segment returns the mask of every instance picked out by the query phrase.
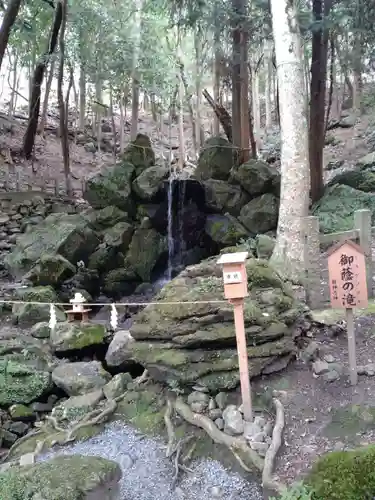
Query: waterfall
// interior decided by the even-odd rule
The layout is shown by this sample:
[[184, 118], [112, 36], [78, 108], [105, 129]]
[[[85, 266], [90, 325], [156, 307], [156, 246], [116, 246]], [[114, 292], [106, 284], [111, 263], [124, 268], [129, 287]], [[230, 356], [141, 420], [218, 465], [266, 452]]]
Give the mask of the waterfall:
[[173, 183], [174, 177], [172, 168], [170, 168], [168, 190], [168, 210], [167, 214], [168, 220], [167, 234], [168, 246], [168, 260], [167, 277], [169, 281], [172, 279], [173, 259], [175, 251], [175, 247], [173, 233]]

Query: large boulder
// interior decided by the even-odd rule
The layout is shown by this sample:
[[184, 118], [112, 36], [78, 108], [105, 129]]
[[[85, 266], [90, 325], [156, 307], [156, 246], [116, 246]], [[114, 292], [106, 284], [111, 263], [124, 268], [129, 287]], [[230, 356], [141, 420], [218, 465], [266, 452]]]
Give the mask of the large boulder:
[[[164, 287], [157, 298], [158, 304], [151, 304], [135, 316], [130, 332], [135, 340], [121, 344], [121, 360], [123, 364], [137, 362], [149, 370], [152, 378], [172, 386], [191, 386], [198, 383], [213, 391], [235, 388], [239, 382], [238, 362], [232, 306], [224, 301], [223, 293], [222, 270], [214, 257], [187, 268], [177, 277]], [[248, 345], [249, 371], [252, 377], [280, 370], [286, 366], [293, 357], [296, 350], [294, 342], [297, 322], [304, 317], [305, 306], [296, 301], [277, 273], [264, 261], [251, 259], [246, 262], [248, 277], [249, 297], [245, 299], [245, 326]], [[211, 301], [222, 299], [223, 303], [195, 303], [195, 301]]]
[[196, 178], [200, 180], [214, 179], [221, 180], [227, 180], [232, 168], [236, 163], [237, 159], [236, 150], [232, 144], [222, 137], [212, 137], [205, 142], [199, 157], [198, 164], [195, 173]]
[[121, 210], [128, 211], [132, 209], [132, 198], [131, 185], [136, 173], [134, 165], [128, 162], [124, 162], [111, 167], [106, 167], [92, 177], [87, 181], [83, 197], [89, 202], [92, 207], [100, 209], [110, 206], [115, 206]]
[[76, 396], [90, 392], [103, 387], [111, 379], [111, 375], [107, 372], [104, 369], [99, 361], [92, 361], [90, 362], [74, 362], [61, 364], [54, 369], [52, 373], [52, 379], [55, 384], [66, 392], [70, 396]]
[[246, 227], [249, 232], [255, 235], [260, 233], [264, 233], [272, 230], [277, 227], [279, 206], [279, 199], [271, 193], [267, 193], [253, 199], [241, 209], [240, 215], [238, 218], [241, 223]]
[[320, 231], [324, 233], [330, 233], [353, 229], [354, 215], [355, 211], [361, 209], [369, 209], [372, 213], [372, 221], [375, 222], [375, 195], [358, 190], [342, 184], [336, 184], [327, 188], [323, 196], [312, 208], [312, 214], [318, 217], [320, 222]]
[[[42, 321], [48, 321], [50, 317], [50, 304], [58, 302], [58, 298], [54, 289], [50, 286], [41, 286], [37, 287], [31, 287], [16, 289], [15, 300], [20, 301], [20, 303], [14, 303], [12, 307], [12, 318], [14, 323], [20, 326], [30, 326]], [[57, 321], [66, 321], [66, 313], [61, 307], [55, 307], [56, 317]]]
[[227, 183], [229, 182], [213, 179], [209, 179], [202, 182], [205, 192], [205, 203], [207, 208], [213, 211], [222, 213], [227, 212], [234, 216], [239, 215], [241, 208], [250, 201], [250, 196], [240, 186]]
[[49, 341], [51, 346], [55, 352], [61, 352], [84, 349], [84, 348], [104, 344], [107, 334], [105, 326], [100, 324], [84, 323], [77, 324], [77, 323], [64, 322], [57, 325], [51, 332]]
[[99, 239], [83, 215], [77, 214], [69, 215], [62, 213], [56, 213], [48, 216], [45, 220], [34, 227], [30, 232], [23, 234], [18, 237], [16, 247], [4, 258], [4, 263], [9, 271], [15, 278], [19, 278], [32, 269], [32, 268], [43, 255], [52, 255], [59, 254], [73, 264], [81, 260], [86, 261], [88, 257], [99, 243]]
[[29, 280], [34, 286], [46, 286], [50, 285], [56, 287], [58, 286], [66, 280], [70, 278], [75, 274], [76, 270], [75, 266], [64, 257], [58, 254], [44, 254], [35, 264], [25, 276], [25, 279]]
[[168, 176], [170, 171], [169, 167], [162, 165], [154, 165], [144, 170], [133, 182], [132, 186], [135, 193], [143, 200], [149, 201], [153, 199], [154, 197], [159, 191], [163, 186], [163, 182]]
[[123, 157], [123, 161], [128, 162], [135, 166], [135, 170], [136, 176], [140, 175], [144, 170], [154, 165], [155, 163], [155, 154], [152, 148], [150, 139], [147, 135], [139, 133], [136, 137], [136, 139], [129, 144], [125, 150]]
[[150, 281], [152, 272], [160, 258], [167, 250], [167, 242], [165, 237], [161, 235], [154, 229], [150, 227], [149, 221], [146, 218], [142, 223], [139, 229], [134, 232], [125, 261], [125, 266], [135, 271], [141, 281], [148, 282]]
[[2, 500], [89, 500], [99, 499], [108, 500], [113, 498], [122, 475], [121, 469], [117, 462], [94, 456], [68, 455], [61, 455], [47, 461], [35, 463], [31, 465], [13, 467], [0, 474], [0, 488]]
[[14, 404], [27, 404], [43, 396], [49, 392], [52, 386], [51, 380], [50, 367], [53, 360], [51, 354], [49, 354], [39, 340], [33, 338], [29, 335], [21, 335], [8, 339], [0, 339], [0, 407], [5, 406], [10, 406]]
[[205, 232], [218, 246], [222, 247], [235, 245], [240, 242], [241, 239], [246, 239], [249, 235], [249, 233], [245, 227], [234, 217], [227, 213], [224, 215], [208, 215], [206, 219]]
[[273, 192], [280, 176], [276, 170], [267, 163], [261, 160], [256, 160], [252, 159], [238, 166], [234, 167], [231, 172], [231, 180], [239, 184], [253, 197], [266, 193]]
[[104, 242], [110, 247], [115, 248], [122, 252], [126, 252], [130, 244], [134, 230], [133, 226], [126, 222], [119, 222], [104, 232]]
[[90, 209], [83, 214], [85, 218], [89, 223], [90, 227], [91, 227], [96, 231], [101, 233], [112, 227], [118, 223], [123, 222], [129, 222], [129, 215], [115, 206], [105, 206], [107, 207], [97, 210]]

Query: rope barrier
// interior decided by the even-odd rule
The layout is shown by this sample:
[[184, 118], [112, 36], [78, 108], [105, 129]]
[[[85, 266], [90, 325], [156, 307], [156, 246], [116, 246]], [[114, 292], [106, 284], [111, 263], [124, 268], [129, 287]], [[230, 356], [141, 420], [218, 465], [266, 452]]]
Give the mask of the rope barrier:
[[[84, 302], [83, 305], [85, 307], [102, 307], [107, 306], [124, 307], [129, 306], [134, 307], [138, 306], [159, 305], [178, 305], [185, 304], [189, 305], [210, 304], [220, 304], [229, 303], [224, 299], [222, 300], [192, 301], [155, 302], [125, 302], [115, 303], [111, 302], [105, 303], [92, 303]], [[8, 304], [15, 305], [13, 304], [25, 305], [25, 304], [49, 306], [52, 305], [56, 307], [71, 307], [73, 303], [63, 303], [47, 302], [29, 301], [7, 300], [0, 299], [0, 304]]]

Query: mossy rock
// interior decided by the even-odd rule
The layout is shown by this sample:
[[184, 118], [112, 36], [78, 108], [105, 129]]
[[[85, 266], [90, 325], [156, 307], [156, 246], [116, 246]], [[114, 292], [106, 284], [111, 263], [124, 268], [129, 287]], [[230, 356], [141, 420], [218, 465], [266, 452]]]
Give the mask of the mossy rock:
[[168, 177], [170, 170], [168, 166], [162, 165], [154, 165], [144, 170], [133, 182], [132, 186], [133, 190], [141, 200], [152, 201], [155, 196], [160, 190], [163, 186], [164, 180]]
[[125, 150], [123, 156], [122, 161], [126, 163], [127, 162], [135, 166], [135, 176], [139, 176], [143, 171], [155, 164], [155, 154], [152, 148], [150, 139], [147, 135], [139, 133], [136, 137], [136, 139], [129, 144]]
[[30, 407], [23, 404], [13, 404], [9, 409], [9, 413], [13, 421], [26, 421], [31, 420], [35, 418], [35, 414], [33, 410]]
[[320, 224], [320, 231], [325, 234], [353, 229], [355, 211], [362, 209], [370, 209], [372, 216], [372, 223], [375, 224], [375, 194], [367, 193], [343, 184], [336, 184], [327, 188], [323, 196], [312, 208], [312, 215], [318, 216]]
[[125, 212], [131, 212], [133, 208], [131, 188], [131, 184], [135, 176], [135, 166], [127, 160], [112, 167], [105, 167], [97, 174], [92, 177], [87, 181], [83, 197], [89, 202], [92, 207], [99, 209], [103, 209], [108, 206], [114, 206]]
[[[13, 304], [12, 311], [12, 318], [14, 322], [20, 326], [26, 326], [33, 325], [41, 321], [48, 321], [50, 318], [50, 306], [49, 304], [58, 302], [58, 298], [54, 289], [50, 286], [40, 286], [36, 287], [30, 287], [23, 289], [18, 289], [16, 293], [16, 300], [26, 302], [23, 304]], [[66, 314], [62, 308], [57, 307], [55, 308], [57, 321], [66, 321]], [[38, 302], [43, 302], [43, 304], [38, 305]]]
[[110, 205], [98, 210], [91, 209], [87, 211], [82, 214], [87, 221], [90, 225], [95, 231], [102, 232], [114, 226], [118, 223], [123, 222], [129, 222], [129, 215], [115, 206]]
[[103, 278], [103, 283], [102, 287], [103, 291], [107, 296], [114, 297], [119, 297], [131, 294], [134, 290], [138, 282], [139, 284], [139, 277], [131, 267], [127, 265], [126, 267], [122, 267], [114, 269], [108, 272]]
[[274, 193], [274, 185], [276, 181], [280, 176], [275, 169], [266, 162], [259, 160], [251, 159], [237, 167], [234, 167], [231, 172], [231, 181], [240, 184], [245, 191], [247, 191], [252, 198], [266, 193]]
[[305, 483], [313, 490], [312, 500], [372, 500], [375, 495], [375, 446], [369, 446], [357, 450], [347, 451], [338, 451], [332, 452], [320, 458], [314, 466]]
[[240, 215], [238, 218], [248, 231], [254, 235], [261, 233], [265, 233], [274, 229], [276, 229], [277, 225], [279, 208], [279, 199], [274, 195], [270, 193], [267, 193], [253, 199], [241, 209]]
[[50, 285], [55, 287], [63, 283], [67, 279], [71, 277], [75, 274], [76, 270], [75, 266], [62, 256], [58, 254], [46, 254], [41, 256], [41, 257], [27, 274], [24, 278], [30, 281], [35, 286], [43, 286]]
[[236, 164], [238, 155], [234, 146], [224, 138], [220, 137], [211, 137], [204, 144], [199, 157], [197, 166], [195, 173], [196, 178], [200, 180], [215, 179], [224, 181], [228, 179], [232, 167]]
[[0, 360], [0, 406], [10, 406], [17, 403], [27, 404], [37, 399], [48, 392], [51, 387], [51, 377], [49, 372], [35, 369], [34, 367], [9, 359], [4, 358]]
[[34, 227], [32, 231], [20, 235], [17, 239], [17, 243], [13, 249], [4, 260], [4, 264], [12, 275], [16, 278], [20, 278], [32, 268], [43, 255], [52, 255], [59, 254], [74, 265], [81, 260], [86, 261], [87, 257], [92, 253], [99, 243], [98, 237], [83, 214], [73, 214], [58, 213], [50, 215], [45, 219]]
[[228, 246], [237, 244], [240, 240], [248, 237], [249, 233], [245, 227], [236, 219], [228, 213], [224, 215], [208, 215], [206, 219], [205, 228], [206, 233], [218, 246]]
[[77, 455], [56, 457], [48, 461], [36, 463], [32, 465], [12, 468], [0, 475], [0, 482], [1, 500], [24, 500], [28, 499], [49, 500], [83, 500], [87, 495], [100, 494], [104, 497], [110, 490], [105, 491], [105, 486], [112, 487], [121, 479], [121, 469], [117, 463], [103, 458]]
[[59, 323], [50, 335], [50, 344], [55, 352], [61, 352], [73, 350], [79, 350], [88, 347], [103, 344], [105, 341], [107, 333], [104, 325], [89, 323], [82, 323], [78, 324], [67, 322]]
[[202, 185], [205, 191], [205, 205], [210, 211], [222, 213], [227, 212], [234, 216], [238, 216], [242, 207], [251, 200], [247, 192], [242, 189], [241, 186], [230, 184], [226, 181], [214, 179], [208, 179], [202, 182]]
[[352, 171], [347, 171], [339, 174], [334, 177], [329, 183], [330, 186], [336, 184], [341, 184], [346, 185], [358, 190], [366, 192], [375, 192], [375, 173], [370, 170], [356, 170]]

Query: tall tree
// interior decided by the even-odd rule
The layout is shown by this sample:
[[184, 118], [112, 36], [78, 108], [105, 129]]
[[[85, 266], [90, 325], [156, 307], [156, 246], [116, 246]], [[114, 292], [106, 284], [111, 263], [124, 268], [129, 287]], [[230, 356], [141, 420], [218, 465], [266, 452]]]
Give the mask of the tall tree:
[[58, 41], [58, 36], [62, 21], [62, 4], [59, 0], [56, 7], [47, 50], [41, 58], [35, 68], [32, 80], [32, 84], [31, 97], [29, 105], [29, 118], [27, 128], [23, 140], [23, 151], [24, 155], [28, 160], [31, 156], [35, 141], [40, 111], [41, 89], [46, 69], [51, 56], [54, 52]]
[[311, 80], [310, 87], [310, 110], [309, 143], [310, 176], [311, 188], [311, 197], [313, 202], [318, 201], [323, 194], [324, 189], [323, 168], [323, 155], [325, 132], [325, 110], [326, 94], [327, 62], [329, 35], [329, 30], [327, 24], [327, 19], [332, 6], [332, 0], [313, 0], [312, 7], [314, 20], [312, 38]]
[[281, 184], [280, 205], [276, 244], [271, 260], [273, 264], [291, 279], [300, 280], [304, 268], [303, 253], [303, 217], [308, 216], [309, 199], [308, 133], [305, 100], [305, 88], [299, 29], [296, 18], [295, 7], [293, 0], [271, 0], [271, 6], [273, 30], [277, 65], [277, 74], [279, 86], [281, 137], [282, 144], [281, 155]]
[[9, 38], [12, 27], [16, 20], [22, 1], [23, 0], [10, 0], [7, 7], [4, 15], [2, 24], [0, 30], [0, 69], [2, 64], [2, 63], [5, 52], [7, 48]]

